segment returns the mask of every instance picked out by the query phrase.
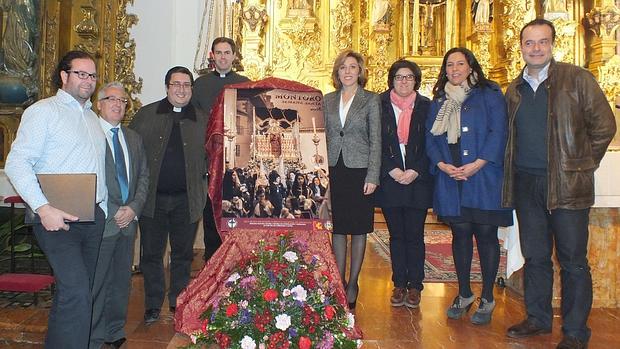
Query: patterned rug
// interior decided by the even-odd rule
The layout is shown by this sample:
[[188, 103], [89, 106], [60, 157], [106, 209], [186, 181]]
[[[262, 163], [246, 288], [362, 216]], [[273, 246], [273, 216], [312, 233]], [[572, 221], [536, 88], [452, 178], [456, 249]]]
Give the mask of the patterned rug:
[[[425, 231], [425, 238], [424, 236], [426, 250], [425, 267], [425, 282], [456, 282], [457, 278], [452, 257], [451, 242], [452, 238], [450, 230], [434, 230], [432, 231]], [[374, 248], [386, 261], [390, 262], [389, 239], [389, 234], [387, 230], [377, 230], [370, 234], [371, 239], [369, 239]], [[471, 282], [481, 282], [481, 271], [476, 247], [474, 241], [474, 252], [471, 270]], [[500, 248], [500, 264], [498, 273], [498, 277], [505, 277], [506, 271], [506, 251]]]

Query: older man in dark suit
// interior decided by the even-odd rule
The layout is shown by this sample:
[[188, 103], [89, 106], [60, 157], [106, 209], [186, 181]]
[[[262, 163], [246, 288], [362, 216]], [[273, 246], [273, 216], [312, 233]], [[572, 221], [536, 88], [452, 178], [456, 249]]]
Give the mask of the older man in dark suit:
[[93, 291], [94, 301], [90, 343], [89, 348], [101, 348], [104, 343], [118, 349], [125, 341], [124, 327], [126, 320], [131, 277], [131, 265], [133, 258], [133, 244], [137, 227], [137, 218], [141, 212], [148, 194], [149, 174], [146, 157], [141, 137], [136, 132], [121, 125], [128, 99], [123, 86], [117, 82], [107, 83], [99, 92], [97, 106], [100, 111], [100, 123], [108, 143], [106, 155], [106, 183], [108, 190], [108, 215], [99, 254], [95, 275]]

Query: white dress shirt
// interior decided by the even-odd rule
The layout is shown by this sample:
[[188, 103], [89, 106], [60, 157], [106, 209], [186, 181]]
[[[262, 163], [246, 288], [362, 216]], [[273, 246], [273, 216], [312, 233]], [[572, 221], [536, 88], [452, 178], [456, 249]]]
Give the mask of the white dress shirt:
[[101, 117], [99, 117], [99, 121], [102, 129], [105, 135], [107, 142], [112, 154], [114, 161], [116, 161], [114, 150], [113, 137], [113, 133], [110, 129], [118, 128], [119, 141], [123, 152], [125, 163], [126, 173], [128, 181], [128, 185], [131, 181], [129, 170], [130, 161], [127, 144], [124, 135], [123, 130], [120, 126], [120, 124], [115, 126], [109, 123]]
[[105, 137], [101, 129], [97, 116], [91, 109], [92, 104], [89, 100], [83, 106], [73, 97], [60, 88], [56, 95], [37, 102], [24, 111], [16, 136], [6, 160], [5, 171], [16, 191], [34, 211], [48, 202], [37, 181], [36, 174], [95, 173], [97, 182], [96, 201], [107, 216], [107, 190], [105, 178], [105, 159], [106, 149]]

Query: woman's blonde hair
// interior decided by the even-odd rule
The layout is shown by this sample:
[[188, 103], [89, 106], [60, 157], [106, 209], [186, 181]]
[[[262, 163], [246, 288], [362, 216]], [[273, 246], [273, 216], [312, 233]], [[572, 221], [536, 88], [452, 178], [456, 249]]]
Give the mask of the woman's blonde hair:
[[366, 85], [367, 79], [365, 61], [362, 55], [352, 50], [345, 50], [340, 53], [335, 60], [332, 72], [332, 82], [333, 86], [337, 89], [342, 89], [342, 84], [338, 77], [338, 73], [340, 66], [342, 66], [347, 57], [355, 58], [359, 66], [360, 72], [358, 78], [358, 84], [363, 87]]

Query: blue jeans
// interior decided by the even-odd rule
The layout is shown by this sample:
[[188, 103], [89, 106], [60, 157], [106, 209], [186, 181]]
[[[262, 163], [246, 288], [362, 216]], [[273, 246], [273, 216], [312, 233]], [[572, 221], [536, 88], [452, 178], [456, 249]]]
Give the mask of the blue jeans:
[[33, 230], [39, 244], [46, 256], [53, 270], [56, 283], [56, 289], [48, 320], [48, 329], [45, 344], [46, 348], [81, 349], [88, 348], [92, 308], [92, 298], [91, 293], [98, 254], [103, 232], [105, 219], [103, 211], [97, 206], [94, 223], [69, 223], [70, 231], [49, 232], [40, 224], [35, 224]]
[[563, 321], [563, 334], [575, 337], [583, 341], [589, 341], [590, 330], [587, 326], [587, 321], [592, 305], [592, 280], [587, 258], [589, 208], [576, 210], [564, 209], [547, 210], [547, 177], [527, 174], [519, 172], [516, 177], [515, 187], [516, 211], [519, 223], [521, 249], [525, 260], [524, 274], [525, 278], [525, 303], [528, 319], [539, 327], [551, 328], [552, 322], [553, 264], [551, 258], [555, 240], [556, 253], [561, 269], [562, 296], [561, 309]]

